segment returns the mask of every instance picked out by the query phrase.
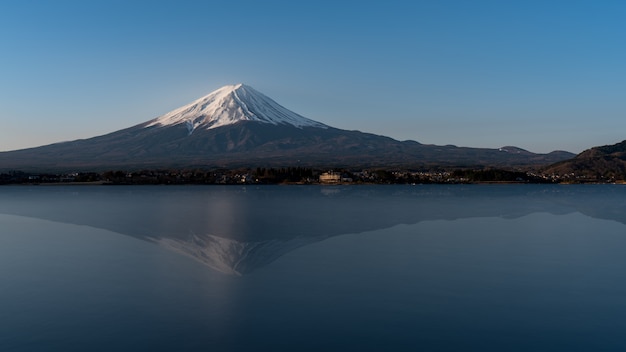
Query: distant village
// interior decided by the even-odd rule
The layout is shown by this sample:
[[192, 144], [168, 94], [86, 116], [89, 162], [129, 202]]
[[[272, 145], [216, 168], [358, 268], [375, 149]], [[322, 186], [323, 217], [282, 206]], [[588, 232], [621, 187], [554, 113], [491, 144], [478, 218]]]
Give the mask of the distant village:
[[73, 184], [130, 185], [172, 185], [193, 184], [202, 185], [215, 184], [230, 185], [253, 184], [419, 184], [460, 184], [485, 183], [614, 183], [623, 181], [603, 177], [593, 178], [578, 176], [574, 174], [560, 175], [546, 175], [529, 171], [516, 171], [496, 169], [473, 170], [469, 169], [425, 171], [375, 169], [354, 170], [344, 169], [317, 169], [296, 167], [276, 168], [196, 170], [176, 170], [108, 171], [99, 173], [93, 172], [77, 172], [56, 174], [52, 173], [29, 173], [18, 171], [0, 173], [0, 184]]

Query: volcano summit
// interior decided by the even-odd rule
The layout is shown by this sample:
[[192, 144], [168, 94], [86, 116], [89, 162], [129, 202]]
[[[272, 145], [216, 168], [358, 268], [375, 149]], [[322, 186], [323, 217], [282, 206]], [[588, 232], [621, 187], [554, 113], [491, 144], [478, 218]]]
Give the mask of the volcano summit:
[[191, 134], [196, 128], [205, 129], [211, 129], [234, 124], [243, 121], [253, 121], [277, 125], [282, 124], [298, 127], [311, 127], [328, 128], [323, 124], [303, 117], [283, 107], [268, 97], [248, 86], [238, 84], [223, 87], [193, 102], [160, 117], [147, 124], [147, 127], [154, 126], [164, 127], [184, 123]]
[[363, 132], [338, 129], [307, 118], [289, 110], [249, 86], [238, 84], [223, 87], [193, 102], [147, 122], [102, 136], [26, 149], [0, 153], [0, 171], [14, 170], [31, 171], [98, 171], [116, 169], [132, 170], [162, 168], [273, 167], [301, 166], [320, 167], [451, 167], [514, 166], [548, 164], [571, 158], [573, 154], [559, 151], [546, 154], [536, 154], [513, 147], [495, 149], [426, 145], [413, 141], [398, 141], [388, 137]]

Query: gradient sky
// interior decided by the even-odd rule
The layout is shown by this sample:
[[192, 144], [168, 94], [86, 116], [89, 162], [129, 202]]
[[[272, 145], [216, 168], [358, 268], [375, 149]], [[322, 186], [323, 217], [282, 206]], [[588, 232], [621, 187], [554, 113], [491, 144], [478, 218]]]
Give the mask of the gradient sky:
[[147, 121], [202, 96], [226, 84], [246, 83], [297, 113], [335, 127], [386, 135], [400, 140], [411, 139], [423, 143], [495, 148], [511, 144], [537, 153], [560, 149], [578, 153], [592, 146], [616, 143], [626, 139], [626, 1], [367, 1], [82, 1], [22, 1], [0, 1], [0, 150], [11, 150], [100, 135]]

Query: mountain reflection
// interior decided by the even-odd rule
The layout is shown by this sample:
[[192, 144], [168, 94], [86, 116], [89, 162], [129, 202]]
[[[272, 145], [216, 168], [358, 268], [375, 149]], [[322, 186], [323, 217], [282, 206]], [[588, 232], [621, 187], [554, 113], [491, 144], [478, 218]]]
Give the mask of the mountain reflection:
[[579, 212], [592, 217], [618, 221], [626, 224], [626, 187], [606, 185], [580, 186], [506, 185], [419, 185], [415, 186], [290, 186], [236, 187], [232, 186], [132, 187], [77, 186], [71, 187], [0, 187], [0, 213], [25, 216], [100, 228], [154, 242], [164, 247], [190, 257], [214, 269], [227, 274], [243, 275], [267, 264], [296, 248], [338, 235], [378, 230], [402, 224], [414, 224], [422, 221], [488, 217], [515, 218], [538, 212], [557, 214]]
[[254, 242], [245, 242], [207, 234], [203, 235], [192, 234], [188, 239], [172, 238], [159, 238], [154, 240], [164, 247], [192, 258], [214, 269], [226, 274], [241, 275], [272, 262], [284, 254], [299, 247], [318, 240], [314, 238], [297, 238], [285, 240], [280, 239]]

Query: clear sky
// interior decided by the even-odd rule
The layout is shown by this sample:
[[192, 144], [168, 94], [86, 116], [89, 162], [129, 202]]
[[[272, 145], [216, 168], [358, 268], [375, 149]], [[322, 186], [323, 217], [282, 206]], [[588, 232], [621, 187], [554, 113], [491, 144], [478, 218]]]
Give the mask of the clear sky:
[[626, 1], [523, 0], [515, 1], [375, 1], [181, 1], [78, 0], [34, 1], [0, 1], [0, 150], [11, 150], [104, 134], [147, 121], [202, 96], [226, 84], [246, 83], [297, 113], [335, 127], [385, 135], [401, 140], [412, 139], [423, 143], [495, 148], [511, 144], [537, 153], [559, 149], [577, 152], [596, 145], [612, 144], [626, 139]]

